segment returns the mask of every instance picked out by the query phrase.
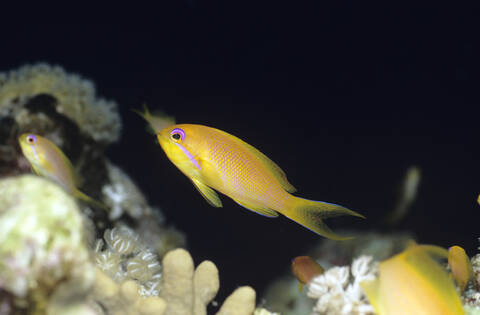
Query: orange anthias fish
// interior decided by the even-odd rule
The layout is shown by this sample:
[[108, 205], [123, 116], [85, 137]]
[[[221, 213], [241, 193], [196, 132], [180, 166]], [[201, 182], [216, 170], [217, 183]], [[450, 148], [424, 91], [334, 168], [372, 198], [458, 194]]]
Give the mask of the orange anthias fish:
[[464, 314], [461, 301], [453, 283], [444, 268], [433, 259], [436, 258], [446, 259], [448, 255], [447, 250], [438, 246], [413, 244], [403, 252], [379, 264], [379, 277], [375, 280], [362, 282], [361, 286], [376, 313], [380, 315], [406, 314], [413, 315], [419, 314], [454, 315]]
[[454, 278], [462, 293], [463, 293], [469, 281], [473, 279], [474, 274], [472, 265], [468, 256], [463, 248], [459, 246], [453, 246], [449, 248], [448, 259], [448, 263], [452, 272]]
[[77, 189], [78, 181], [78, 177], [70, 161], [58, 147], [51, 141], [41, 136], [33, 134], [22, 134], [18, 139], [21, 148], [24, 155], [30, 163], [32, 169], [37, 175], [48, 178], [56, 182], [75, 197], [83, 200], [97, 207], [107, 210], [108, 208], [103, 204], [93, 199]]
[[298, 256], [293, 259], [291, 264], [292, 272], [299, 282], [298, 288], [301, 293], [303, 286], [309, 282], [315, 277], [324, 273], [324, 270], [320, 264], [319, 264], [309, 256]]
[[[331, 231], [322, 220], [326, 218], [343, 215], [363, 216], [353, 211], [338, 205], [319, 201], [314, 201], [296, 197], [290, 194], [296, 190], [288, 181], [284, 172], [276, 164], [254, 147], [234, 136], [220, 130], [202, 125], [188, 124], [172, 125], [173, 121], [158, 132], [158, 127], [152, 126], [157, 132], [158, 141], [168, 157], [192, 182], [205, 199], [214, 207], [222, 207], [222, 203], [214, 189], [226, 195], [244, 207], [267, 217], [277, 217], [279, 212], [316, 233], [329, 238], [338, 240], [350, 238], [340, 236]], [[149, 122], [153, 120], [147, 110], [142, 116]]]

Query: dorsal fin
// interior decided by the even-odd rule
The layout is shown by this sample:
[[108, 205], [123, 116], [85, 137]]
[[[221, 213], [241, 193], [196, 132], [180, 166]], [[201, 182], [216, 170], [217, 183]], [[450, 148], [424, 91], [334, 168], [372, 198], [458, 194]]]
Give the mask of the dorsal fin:
[[287, 192], [292, 193], [296, 191], [295, 187], [288, 181], [285, 173], [278, 165], [257, 149], [251, 145], [236, 137], [232, 135], [218, 129], [214, 129], [220, 133], [235, 143], [236, 143], [244, 148], [249, 152], [260, 160], [265, 167], [270, 173], [281, 185]]

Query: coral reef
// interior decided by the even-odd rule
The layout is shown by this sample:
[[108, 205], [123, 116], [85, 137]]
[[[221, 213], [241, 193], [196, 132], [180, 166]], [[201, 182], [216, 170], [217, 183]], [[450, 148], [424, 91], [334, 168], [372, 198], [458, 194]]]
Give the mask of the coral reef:
[[[163, 266], [162, 289], [160, 295], [167, 303], [167, 309], [165, 315], [185, 315], [189, 314], [200, 315], [206, 314], [206, 307], [213, 299], [217, 293], [219, 288], [219, 284], [218, 271], [215, 265], [209, 261], [204, 261], [194, 270], [193, 260], [188, 252], [182, 249], [177, 249], [166, 254], [163, 260]], [[255, 292], [252, 288], [245, 286], [237, 289], [229, 296], [216, 314], [219, 315], [247, 315], [252, 314], [255, 308]]]
[[41, 314], [46, 311], [49, 299], [52, 295], [59, 304], [68, 301], [72, 306], [74, 301], [84, 298], [94, 280], [94, 266], [90, 259], [89, 252], [85, 240], [83, 218], [76, 204], [72, 199], [63, 189], [47, 180], [35, 176], [28, 175], [12, 178], [7, 178], [0, 180], [0, 245], [0, 289], [11, 295], [11, 299], [1, 301], [12, 310], [21, 309]]
[[308, 285], [308, 296], [317, 299], [316, 305], [313, 309], [313, 314], [354, 314], [362, 315], [373, 314], [373, 308], [369, 303], [360, 286], [361, 281], [373, 280], [378, 267], [377, 264], [371, 264], [372, 257], [368, 256], [360, 256], [353, 261], [350, 267], [334, 267], [330, 269], [323, 274], [314, 278]]
[[44, 122], [39, 125], [49, 124], [49, 120], [43, 115], [31, 115], [30, 111], [35, 111], [35, 107], [27, 110], [18, 104], [28, 104], [31, 100], [40, 95], [47, 95], [54, 99], [55, 111], [71, 120], [80, 128], [81, 132], [88, 135], [97, 142], [110, 143], [119, 139], [121, 127], [121, 121], [117, 110], [117, 106], [114, 102], [96, 98], [94, 86], [92, 82], [73, 74], [68, 74], [60, 67], [41, 63], [34, 65], [27, 65], [20, 68], [6, 73], [0, 73], [0, 117], [13, 114], [18, 124], [22, 126], [29, 125], [38, 125], [40, 120]]
[[116, 282], [100, 270], [97, 270], [94, 285], [90, 299], [86, 304], [90, 305], [95, 315], [113, 314], [116, 315], [133, 315], [137, 314], [144, 315], [149, 315], [164, 314], [166, 308], [166, 304], [164, 300], [156, 296], [151, 296], [144, 299], [139, 293], [140, 289], [137, 283], [133, 280], [129, 280], [125, 281], [120, 284]]
[[[120, 138], [121, 122], [116, 103], [96, 98], [93, 83], [76, 75], [66, 73], [61, 67], [44, 64], [26, 66], [0, 75], [0, 176], [16, 175], [28, 172], [30, 168], [20, 151], [16, 140], [20, 134], [25, 132], [38, 134], [47, 138], [60, 148], [72, 163], [77, 173], [81, 175], [79, 189], [96, 200], [100, 200], [101, 190], [107, 179], [107, 172], [103, 152], [106, 146]], [[90, 216], [97, 223], [105, 222], [104, 214], [99, 212], [92, 212]]]
[[[76, 75], [68, 74], [60, 67], [38, 64], [0, 74], [0, 175], [2, 179], [0, 191], [0, 238], [2, 242], [0, 249], [0, 311], [4, 313], [53, 314], [117, 314], [120, 310], [108, 310], [109, 303], [124, 305], [122, 311], [132, 314], [147, 313], [149, 307], [155, 315], [160, 312], [157, 304], [167, 305], [158, 297], [161, 280], [160, 258], [168, 251], [185, 244], [185, 236], [172, 227], [167, 227], [158, 209], [149, 206], [145, 197], [128, 175], [106, 159], [103, 153], [106, 146], [119, 138], [121, 125], [116, 103], [96, 98], [93, 83]], [[19, 148], [16, 137], [23, 132], [35, 132], [50, 139], [66, 154], [81, 177], [81, 189], [91, 196], [109, 205], [112, 209], [108, 217], [103, 210], [93, 209], [87, 204], [75, 202], [63, 189], [51, 181], [34, 176], [12, 177], [29, 172], [30, 168]], [[105, 239], [94, 244], [95, 237], [102, 234]], [[111, 293], [112, 301], [103, 295]]]
[[122, 227], [105, 230], [104, 237], [107, 247], [103, 249], [104, 245], [103, 240], [98, 240], [95, 249], [95, 261], [98, 267], [116, 282], [121, 283], [128, 280], [135, 280], [139, 287], [139, 294], [145, 297], [158, 295], [161, 276], [161, 267], [156, 255], [152, 250], [148, 248], [139, 241], [139, 236], [132, 230], [125, 226], [120, 226]]
[[[94, 315], [111, 314], [119, 315], [140, 314], [189, 314], [202, 315], [207, 314], [206, 308], [218, 292], [219, 286], [218, 270], [212, 262], [204, 261], [195, 269], [190, 255], [183, 249], [174, 250], [166, 254], [162, 262], [163, 272], [155, 255], [141, 243], [137, 234], [126, 227], [107, 229], [104, 236], [106, 248], [102, 250], [100, 241], [92, 258], [86, 244], [84, 219], [74, 200], [62, 189], [50, 181], [30, 175], [0, 179], [0, 242], [0, 287], [2, 291], [1, 307], [13, 315], [25, 312], [32, 314], [90, 314]], [[252, 314], [255, 307], [255, 291], [249, 287], [241, 287], [228, 297], [217, 314]], [[98, 266], [94, 267], [93, 258]]]
[[168, 251], [180, 247], [184, 247], [186, 243], [185, 236], [173, 227], [165, 225], [165, 220], [159, 209], [150, 207], [145, 196], [138, 188], [131, 178], [117, 166], [108, 161], [106, 163], [108, 176], [108, 180], [102, 189], [105, 203], [110, 207], [109, 220], [117, 222], [122, 222], [126, 217], [128, 222], [134, 222], [133, 230], [141, 237], [144, 244], [152, 249], [161, 257]]
[[151, 215], [151, 210], [147, 203], [147, 201], [145, 197], [136, 186], [128, 175], [124, 173], [121, 169], [109, 162], [107, 162], [107, 171], [109, 180], [108, 184], [103, 186], [102, 191], [105, 197], [105, 202], [110, 208], [109, 216], [110, 220], [116, 220], [126, 213], [132, 218], [138, 219], [146, 215]]
[[468, 284], [467, 288], [464, 292], [462, 296], [461, 296], [464, 307], [466, 314], [471, 315], [475, 314], [480, 314], [480, 253], [471, 258], [472, 268], [473, 266], [474, 277], [472, 282]]
[[[365, 256], [370, 256], [375, 261], [383, 260], [403, 250], [409, 241], [413, 239], [412, 235], [408, 233], [384, 234], [372, 231], [363, 233], [348, 231], [340, 231], [340, 234], [349, 235], [356, 235], [354, 239], [340, 242], [327, 239], [321, 240], [308, 254], [318, 262], [323, 267], [327, 269], [332, 267], [349, 265], [356, 257]], [[307, 297], [305, 293], [299, 293], [298, 288], [298, 280], [293, 277], [289, 271], [288, 276], [284, 276], [271, 284], [267, 289], [264, 295], [265, 304], [269, 309], [285, 315], [310, 314], [314, 306], [313, 300]]]

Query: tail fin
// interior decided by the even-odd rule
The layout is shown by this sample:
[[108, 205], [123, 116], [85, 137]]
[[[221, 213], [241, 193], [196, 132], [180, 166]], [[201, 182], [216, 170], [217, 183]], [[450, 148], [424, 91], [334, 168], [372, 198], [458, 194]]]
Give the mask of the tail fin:
[[365, 218], [364, 216], [356, 212], [335, 204], [318, 201], [314, 201], [296, 197], [294, 197], [295, 199], [294, 207], [282, 214], [302, 225], [308, 229], [318, 234], [333, 240], [346, 240], [354, 238], [341, 236], [333, 232], [323, 221], [323, 219], [333, 217], [344, 215], [350, 215]]
[[102, 209], [108, 212], [110, 210], [107, 205], [104, 204], [90, 197], [84, 193], [77, 189], [73, 194], [75, 197], [83, 200], [88, 203], [94, 207]]

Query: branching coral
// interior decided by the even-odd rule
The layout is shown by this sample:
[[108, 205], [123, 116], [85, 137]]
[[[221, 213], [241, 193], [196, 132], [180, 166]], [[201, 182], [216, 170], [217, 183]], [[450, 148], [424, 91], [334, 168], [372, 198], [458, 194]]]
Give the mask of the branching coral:
[[[206, 314], [206, 307], [215, 296], [219, 288], [218, 270], [212, 262], [208, 261], [203, 261], [194, 271], [193, 261], [189, 253], [182, 249], [177, 249], [166, 254], [163, 260], [163, 276], [161, 296], [167, 303], [167, 309], [165, 315], [202, 315]], [[255, 291], [251, 288], [247, 286], [238, 288], [227, 298], [217, 314], [218, 315], [248, 315], [252, 314], [255, 308]]]
[[[159, 296], [154, 295], [147, 297], [142, 296], [137, 281], [127, 280], [119, 283], [100, 270], [97, 270], [94, 288], [92, 292], [90, 304], [92, 308], [96, 310], [96, 315], [108, 314], [121, 315], [141, 314], [148, 315], [152, 314], [159, 315], [207, 315], [207, 306], [213, 299], [219, 290], [219, 282], [218, 271], [215, 265], [209, 261], [204, 261], [195, 269], [190, 254], [182, 249], [177, 249], [166, 254], [162, 262], [163, 268]], [[255, 291], [249, 287], [240, 287], [229, 296], [216, 315], [251, 315], [255, 307]], [[100, 309], [94, 305], [101, 305]]]
[[308, 285], [308, 296], [313, 298], [318, 299], [316, 305], [313, 310], [315, 314], [373, 314], [373, 308], [368, 302], [360, 286], [361, 281], [374, 280], [377, 264], [371, 264], [372, 257], [366, 256], [360, 256], [353, 261], [351, 267], [334, 267], [328, 270], [323, 274], [314, 278]]

